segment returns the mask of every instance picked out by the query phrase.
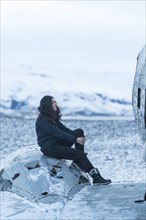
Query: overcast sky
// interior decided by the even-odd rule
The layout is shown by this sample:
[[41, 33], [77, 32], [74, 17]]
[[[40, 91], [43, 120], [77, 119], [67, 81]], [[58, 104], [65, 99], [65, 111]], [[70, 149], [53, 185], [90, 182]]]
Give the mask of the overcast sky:
[[7, 67], [24, 65], [25, 66], [41, 70], [64, 69], [68, 70], [73, 69], [82, 70], [80, 71], [88, 70], [93, 72], [108, 71], [132, 72], [135, 71], [136, 61], [136, 57], [143, 46], [145, 42], [145, 0], [129, 1], [56, 1], [1, 1], [1, 46], [2, 72]]

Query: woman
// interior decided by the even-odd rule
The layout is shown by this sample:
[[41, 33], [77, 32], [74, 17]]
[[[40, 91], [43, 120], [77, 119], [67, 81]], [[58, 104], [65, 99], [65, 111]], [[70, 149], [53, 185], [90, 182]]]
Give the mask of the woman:
[[[60, 159], [64, 159], [73, 160], [73, 161], [78, 167], [86, 172], [90, 173], [89, 174], [93, 179], [93, 184], [103, 184], [105, 185], [111, 183], [111, 180], [107, 180], [102, 177], [99, 172], [98, 169], [93, 167], [93, 166], [87, 157], [86, 153], [84, 151], [84, 147], [85, 139], [83, 130], [81, 129], [72, 130], [68, 128], [61, 123], [61, 116], [59, 108], [56, 102], [52, 96], [47, 95], [42, 98], [40, 102], [40, 106], [38, 107], [39, 115], [36, 121], [36, 131], [38, 143], [44, 155]], [[75, 148], [71, 148], [71, 147], [74, 143], [75, 144]]]

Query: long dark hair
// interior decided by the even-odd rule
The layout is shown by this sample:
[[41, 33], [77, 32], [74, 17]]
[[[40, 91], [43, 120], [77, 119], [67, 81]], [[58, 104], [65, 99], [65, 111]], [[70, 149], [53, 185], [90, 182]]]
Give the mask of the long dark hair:
[[40, 114], [41, 117], [42, 115], [47, 117], [50, 121], [54, 122], [58, 120], [61, 120], [61, 115], [59, 107], [57, 105], [57, 111], [54, 111], [52, 108], [52, 101], [53, 97], [48, 95], [47, 95], [43, 97], [40, 102], [40, 107], [39, 105], [38, 110]]

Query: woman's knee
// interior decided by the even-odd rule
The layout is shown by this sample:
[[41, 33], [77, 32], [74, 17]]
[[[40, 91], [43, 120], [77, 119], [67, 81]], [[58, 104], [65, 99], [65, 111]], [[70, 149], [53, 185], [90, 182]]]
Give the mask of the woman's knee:
[[73, 130], [74, 135], [78, 137], [83, 137], [84, 136], [84, 132], [83, 129], [79, 129], [81, 128]]

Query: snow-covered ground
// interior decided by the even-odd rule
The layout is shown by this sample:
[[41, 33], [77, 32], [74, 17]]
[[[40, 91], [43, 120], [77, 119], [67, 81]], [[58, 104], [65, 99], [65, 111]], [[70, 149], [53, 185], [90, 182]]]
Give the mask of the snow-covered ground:
[[[51, 205], [45, 204], [36, 204], [9, 192], [0, 192], [1, 204], [1, 219], [6, 220], [23, 219], [28, 220], [45, 219], [49, 220], [56, 219], [64, 219], [68, 220], [72, 219], [100, 219], [109, 220], [113, 219], [118, 220], [143, 220], [145, 216], [145, 203], [141, 204], [135, 204], [134, 200], [143, 198], [145, 188], [145, 164], [142, 158], [143, 147], [141, 141], [137, 132], [137, 128], [133, 120], [103, 120], [66, 120], [65, 124], [73, 129], [80, 127], [84, 129], [86, 137], [86, 143], [85, 148], [88, 153], [88, 157], [92, 162], [94, 166], [98, 167], [102, 175], [106, 178], [111, 178], [113, 184], [102, 187], [85, 186], [71, 201], [66, 201], [65, 205], [57, 201]], [[34, 126], [35, 121], [34, 119], [30, 119], [10, 117], [1, 117], [1, 161], [5, 160], [10, 154], [19, 148], [28, 147], [36, 143], [36, 138]]]

